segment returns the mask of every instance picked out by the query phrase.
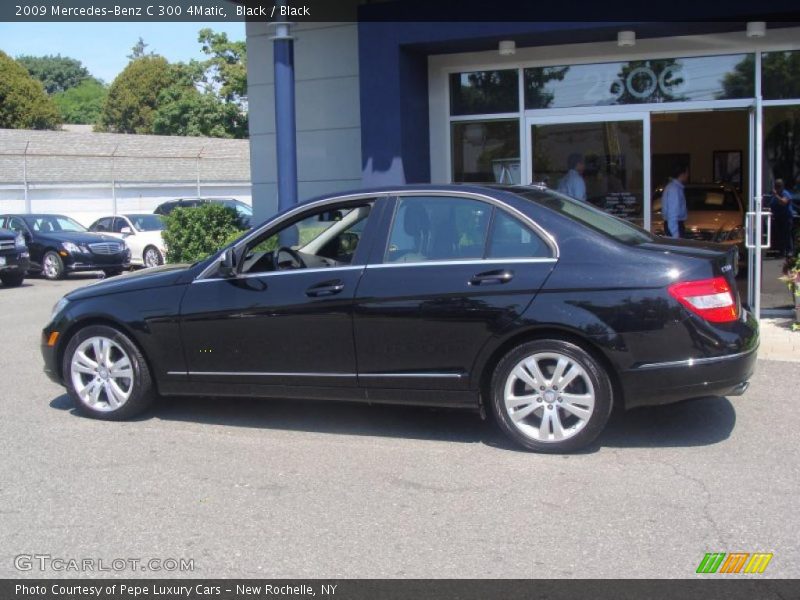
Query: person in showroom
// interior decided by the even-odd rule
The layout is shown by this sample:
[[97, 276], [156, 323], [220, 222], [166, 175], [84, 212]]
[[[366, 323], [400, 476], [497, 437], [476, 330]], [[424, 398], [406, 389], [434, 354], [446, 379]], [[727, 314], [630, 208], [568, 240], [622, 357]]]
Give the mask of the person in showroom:
[[664, 231], [666, 237], [677, 238], [685, 237], [685, 222], [688, 215], [684, 187], [689, 177], [689, 170], [686, 164], [677, 164], [673, 170], [671, 179], [665, 188], [662, 197], [662, 213], [664, 221]]
[[559, 192], [578, 200], [587, 201], [585, 182], [583, 176], [585, 165], [584, 157], [578, 153], [572, 153], [568, 158], [567, 164], [568, 170], [564, 177], [559, 181], [558, 188]]

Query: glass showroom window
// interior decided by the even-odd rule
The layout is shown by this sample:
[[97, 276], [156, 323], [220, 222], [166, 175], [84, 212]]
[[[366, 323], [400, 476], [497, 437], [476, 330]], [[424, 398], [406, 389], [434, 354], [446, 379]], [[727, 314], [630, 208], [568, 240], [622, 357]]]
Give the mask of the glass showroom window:
[[764, 100], [800, 99], [800, 51], [787, 51], [785, 52], [771, 52], [762, 54], [762, 96]]
[[753, 54], [679, 58], [634, 60], [624, 62], [524, 68], [525, 108], [532, 109], [641, 104], [750, 98], [754, 96], [755, 59]]
[[450, 75], [450, 113], [454, 116], [517, 112], [519, 108], [519, 86], [518, 69], [501, 70], [454, 73]]
[[504, 120], [452, 122], [451, 127], [452, 159], [452, 182], [508, 183], [520, 184], [520, 144], [518, 119], [504, 119]]

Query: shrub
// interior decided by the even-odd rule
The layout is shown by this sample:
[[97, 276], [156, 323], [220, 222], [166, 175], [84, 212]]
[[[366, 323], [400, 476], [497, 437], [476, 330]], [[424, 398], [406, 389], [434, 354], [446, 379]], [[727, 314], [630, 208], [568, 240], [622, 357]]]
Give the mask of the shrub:
[[163, 236], [167, 250], [167, 263], [183, 262], [190, 263], [206, 258], [243, 233], [238, 227], [238, 216], [235, 209], [214, 203], [207, 203], [195, 208], [177, 208], [164, 218], [165, 224]]

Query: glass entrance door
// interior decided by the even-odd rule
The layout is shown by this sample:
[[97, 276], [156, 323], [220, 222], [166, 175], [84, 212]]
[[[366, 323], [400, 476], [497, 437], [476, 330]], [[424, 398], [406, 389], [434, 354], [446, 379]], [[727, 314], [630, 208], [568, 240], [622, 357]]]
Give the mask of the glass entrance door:
[[570, 117], [531, 117], [527, 119], [527, 163], [524, 181], [546, 184], [550, 188], [588, 202], [608, 212], [649, 228], [650, 224], [650, 193], [649, 153], [644, 152], [649, 146], [649, 121], [644, 115], [637, 113], [611, 116], [581, 115]]
[[784, 281], [780, 279], [797, 259], [800, 240], [800, 105], [764, 106], [763, 111], [762, 140], [762, 185], [760, 231], [761, 246], [760, 255], [760, 306], [762, 314], [779, 313], [789, 313], [794, 307], [794, 299]]

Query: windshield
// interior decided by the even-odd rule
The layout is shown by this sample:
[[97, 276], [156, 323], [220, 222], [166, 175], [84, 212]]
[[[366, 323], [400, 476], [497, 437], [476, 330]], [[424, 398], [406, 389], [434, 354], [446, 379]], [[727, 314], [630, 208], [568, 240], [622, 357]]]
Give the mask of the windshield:
[[[742, 209], [735, 193], [729, 190], [724, 190], [717, 188], [691, 188], [687, 187], [684, 190], [688, 211], [732, 211], [741, 212]], [[653, 211], [656, 212], [660, 211], [662, 207], [661, 198], [663, 191], [659, 191], [653, 201]]]
[[611, 215], [586, 203], [550, 190], [537, 190], [523, 191], [513, 190], [515, 194], [533, 201], [583, 224], [595, 230], [626, 244], [635, 244], [653, 241], [654, 237], [647, 231], [629, 222]]
[[212, 202], [216, 202], [228, 207], [235, 209], [240, 215], [247, 216], [252, 216], [252, 210], [250, 206], [238, 200], [232, 199], [225, 199], [223, 200], [212, 200]]
[[147, 214], [142, 215], [136, 214], [130, 215], [125, 215], [136, 230], [141, 232], [160, 231], [164, 229], [164, 225], [161, 215]]
[[25, 218], [26, 222], [32, 231], [45, 233], [52, 232], [87, 232], [86, 228], [72, 219], [64, 216], [56, 215], [45, 215], [41, 216], [31, 216]]

